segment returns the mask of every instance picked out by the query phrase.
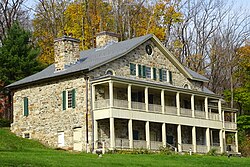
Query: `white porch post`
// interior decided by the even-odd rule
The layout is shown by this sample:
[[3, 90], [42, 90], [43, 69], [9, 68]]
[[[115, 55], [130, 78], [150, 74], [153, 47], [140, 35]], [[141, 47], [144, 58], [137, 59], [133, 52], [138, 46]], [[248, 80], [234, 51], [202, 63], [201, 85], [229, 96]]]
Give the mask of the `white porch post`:
[[222, 128], [219, 132], [220, 143], [221, 153], [225, 152], [224, 151], [224, 144], [223, 135], [223, 131]]
[[132, 107], [131, 93], [131, 84], [129, 84], [128, 87], [128, 109], [131, 109]]
[[193, 148], [193, 152], [196, 153], [197, 151], [196, 138], [196, 128], [194, 125], [192, 128], [192, 140]]
[[95, 108], [95, 87], [96, 86], [92, 85], [92, 105], [93, 111]]
[[146, 121], [145, 127], [146, 131], [146, 145], [147, 149], [150, 149], [150, 128], [149, 121]]
[[162, 88], [161, 93], [161, 102], [162, 110], [162, 114], [166, 113], [165, 112], [165, 100], [164, 91]]
[[94, 149], [96, 150], [98, 147], [98, 124], [97, 120], [94, 120]]
[[180, 123], [177, 127], [177, 134], [178, 138], [177, 136], [178, 140], [177, 138], [178, 142], [177, 144], [178, 146], [178, 152], [182, 152], [182, 143], [181, 130], [181, 126]]
[[210, 141], [210, 129], [208, 128], [206, 128], [206, 139], [207, 151], [210, 151], [211, 146]]
[[238, 152], [238, 132], [235, 132], [235, 146], [236, 150], [234, 151]]
[[166, 123], [162, 123], [162, 137], [163, 147], [166, 147]]
[[225, 119], [222, 119], [222, 110], [221, 103], [221, 99], [219, 99], [218, 104], [218, 109], [220, 120], [221, 121]]
[[180, 113], [180, 94], [178, 91], [176, 94], [176, 102], [177, 114], [179, 117]]
[[191, 98], [191, 105], [192, 117], [195, 117], [195, 104], [194, 99], [195, 101], [194, 96], [192, 93]]
[[133, 130], [132, 123], [132, 119], [129, 119], [128, 124], [128, 130], [129, 144], [129, 148], [132, 149], [133, 149]]
[[145, 102], [146, 108], [145, 106], [147, 113], [148, 111], [148, 87], [145, 87]]
[[115, 134], [114, 123], [114, 119], [112, 116], [110, 119], [110, 146], [111, 150], [114, 150], [115, 146]]
[[113, 107], [114, 100], [113, 97], [113, 82], [111, 81], [109, 81], [109, 93], [110, 103], [110, 107]]
[[208, 108], [208, 97], [205, 97], [204, 104], [205, 102], [205, 109], [206, 119], [209, 119]]

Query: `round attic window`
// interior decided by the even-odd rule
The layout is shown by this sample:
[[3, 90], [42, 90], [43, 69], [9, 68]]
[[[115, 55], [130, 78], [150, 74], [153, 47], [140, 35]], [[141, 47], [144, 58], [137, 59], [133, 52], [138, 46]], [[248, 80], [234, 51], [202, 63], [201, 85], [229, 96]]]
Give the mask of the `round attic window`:
[[114, 75], [114, 70], [110, 69], [109, 69], [104, 73], [107, 75]]
[[146, 45], [146, 49], [145, 47], [146, 51], [146, 53], [151, 56], [153, 54], [153, 50], [151, 45]]

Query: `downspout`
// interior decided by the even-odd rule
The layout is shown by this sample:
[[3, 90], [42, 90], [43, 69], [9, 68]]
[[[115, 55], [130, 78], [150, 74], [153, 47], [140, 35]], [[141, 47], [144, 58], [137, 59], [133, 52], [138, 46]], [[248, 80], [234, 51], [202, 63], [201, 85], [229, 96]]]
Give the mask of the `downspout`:
[[93, 101], [92, 96], [92, 83], [90, 86], [90, 91], [91, 95], [90, 100], [91, 104], [90, 102], [91, 105], [90, 106], [91, 110], [90, 108], [91, 112], [92, 124], [92, 152], [94, 149], [94, 141], [95, 143], [94, 138], [94, 113], [92, 103], [92, 99]]
[[85, 75], [84, 77], [85, 81], [86, 95], [85, 94], [86, 98], [86, 120], [85, 118], [86, 124], [86, 149], [87, 147], [86, 151], [88, 151], [89, 140], [88, 137], [88, 81], [89, 77]]

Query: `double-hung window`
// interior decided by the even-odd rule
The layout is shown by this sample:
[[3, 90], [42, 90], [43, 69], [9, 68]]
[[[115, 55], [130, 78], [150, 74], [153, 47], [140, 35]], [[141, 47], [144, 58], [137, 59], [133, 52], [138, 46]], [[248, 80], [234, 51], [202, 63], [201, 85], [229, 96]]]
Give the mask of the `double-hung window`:
[[162, 81], [167, 81], [167, 70], [162, 70]]
[[151, 78], [151, 68], [150, 67], [146, 67], [146, 78]]
[[70, 90], [64, 91], [63, 92], [62, 97], [63, 95], [63, 110], [66, 110], [68, 108], [75, 108], [76, 103], [75, 94], [75, 89]]
[[130, 75], [136, 75], [136, 64], [130, 63]]

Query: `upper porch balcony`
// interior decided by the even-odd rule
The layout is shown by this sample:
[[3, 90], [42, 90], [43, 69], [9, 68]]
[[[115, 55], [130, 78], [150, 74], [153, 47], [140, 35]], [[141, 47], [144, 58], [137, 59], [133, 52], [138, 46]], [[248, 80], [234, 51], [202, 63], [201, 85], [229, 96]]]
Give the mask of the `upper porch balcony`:
[[166, 115], [170, 115], [183, 118], [187, 117], [201, 120], [199, 119], [222, 122], [225, 128], [233, 129], [236, 130], [235, 122], [224, 122], [223, 109], [221, 105], [221, 100], [217, 98], [200, 94], [196, 94], [190, 91], [181, 91], [161, 88], [141, 85], [135, 84], [131, 84], [124, 82], [119, 82], [108, 80], [104, 82], [95, 82], [95, 84], [92, 84], [92, 107], [94, 111], [111, 108], [120, 109], [122, 113], [124, 111], [152, 113]]

